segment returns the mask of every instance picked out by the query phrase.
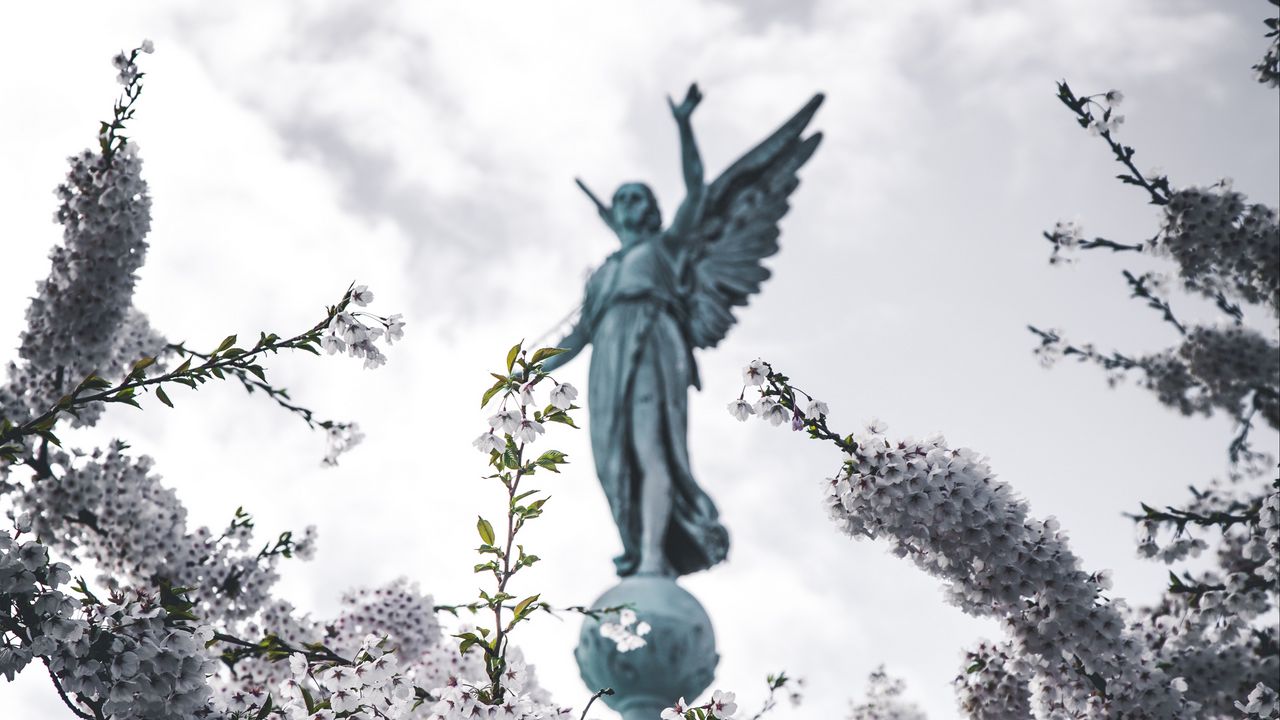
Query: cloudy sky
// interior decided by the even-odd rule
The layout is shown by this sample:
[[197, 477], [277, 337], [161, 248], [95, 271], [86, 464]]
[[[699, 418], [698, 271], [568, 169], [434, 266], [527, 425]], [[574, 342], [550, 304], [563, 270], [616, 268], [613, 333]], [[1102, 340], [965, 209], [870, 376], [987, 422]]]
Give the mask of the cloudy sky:
[[[950, 685], [965, 647], [999, 630], [944, 604], [938, 583], [874, 545], [839, 536], [823, 516], [819, 481], [839, 464], [834, 450], [757, 422], [741, 426], [725, 412], [746, 361], [763, 356], [830, 404], [832, 424], [848, 430], [875, 416], [904, 436], [938, 432], [986, 454], [1040, 515], [1057, 515], [1089, 569], [1114, 568], [1117, 594], [1139, 603], [1156, 596], [1166, 570], [1134, 558], [1129, 509], [1183, 500], [1186, 486], [1222, 473], [1228, 422], [1176, 417], [1139, 388], [1108, 389], [1100, 372], [1073, 364], [1046, 371], [1033, 360], [1029, 321], [1135, 354], [1174, 344], [1173, 332], [1127, 294], [1120, 270], [1153, 268], [1128, 257], [1091, 256], [1072, 268], [1050, 268], [1041, 231], [1060, 219], [1077, 219], [1091, 233], [1131, 242], [1153, 235], [1158, 217], [1140, 193], [1118, 184], [1104, 144], [1081, 131], [1055, 97], [1054, 81], [1066, 78], [1079, 92], [1125, 91], [1123, 138], [1137, 147], [1139, 168], [1161, 166], [1176, 185], [1207, 184], [1229, 175], [1253, 200], [1277, 204], [1277, 99], [1248, 69], [1263, 55], [1264, 0], [993, 0], [458, 3], [333, 1], [295, 4], [246, 2], [24, 3], [2, 11], [0, 34], [11, 68], [0, 76], [0, 337], [12, 357], [26, 304], [61, 230], [49, 221], [67, 155], [89, 145], [116, 92], [109, 56], [149, 36], [156, 44], [134, 130], [154, 199], [154, 224], [136, 302], [169, 337], [212, 346], [228, 333], [307, 328], [353, 279], [373, 288], [378, 311], [404, 313], [409, 335], [377, 372], [346, 358], [279, 358], [275, 379], [327, 416], [360, 421], [369, 439], [332, 471], [319, 468], [324, 438], [234, 386], [172, 395], [179, 408], [116, 409], [84, 442], [118, 435], [150, 455], [200, 523], [222, 525], [239, 504], [253, 510], [264, 533], [318, 524], [319, 558], [287, 566], [280, 594], [321, 617], [335, 612], [342, 589], [409, 576], [443, 603], [473, 598], [473, 516], [502, 506], [469, 442], [485, 423], [476, 399], [513, 341], [540, 335], [579, 302], [582, 278], [616, 243], [571, 181], [579, 175], [603, 195], [625, 180], [648, 180], [668, 210], [682, 199], [677, 138], [664, 99], [697, 79], [706, 96], [694, 124], [712, 176], [819, 90], [829, 97], [814, 123], [827, 138], [804, 172], [769, 280], [724, 344], [699, 356], [705, 389], [691, 396], [690, 446], [696, 476], [718, 502], [734, 543], [728, 563], [684, 581], [710, 610], [723, 654], [715, 686], [736, 690], [748, 708], [762, 700], [765, 674], [782, 669], [807, 680], [805, 705], [775, 717], [838, 717], [875, 665], [885, 663], [933, 718], [956, 717]], [[610, 585], [618, 542], [581, 433], [554, 431], [550, 440], [578, 462], [546, 485], [555, 497], [527, 543], [546, 560], [524, 582], [558, 605], [586, 603]], [[578, 623], [541, 619], [524, 633], [528, 654], [559, 701], [580, 706], [589, 694], [571, 659]], [[65, 713], [39, 671], [0, 688], [0, 717], [59, 717]], [[1181, 316], [1212, 320], [1212, 310], [1189, 298], [1175, 299]], [[585, 387], [586, 361], [576, 360], [561, 377]]]

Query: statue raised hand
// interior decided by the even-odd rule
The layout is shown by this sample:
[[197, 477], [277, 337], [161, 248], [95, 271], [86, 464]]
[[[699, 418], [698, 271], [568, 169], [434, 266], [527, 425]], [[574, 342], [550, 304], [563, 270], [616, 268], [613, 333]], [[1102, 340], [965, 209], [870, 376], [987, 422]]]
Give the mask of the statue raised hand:
[[796, 173], [817, 148], [821, 133], [800, 137], [823, 99], [818, 94], [780, 128], [706, 186], [690, 120], [703, 95], [695, 83], [680, 103], [667, 98], [680, 133], [686, 194], [670, 226], [664, 230], [656, 198], [647, 184], [627, 183], [618, 188], [608, 206], [577, 180], [622, 244], [589, 278], [578, 322], [558, 345], [569, 351], [545, 362], [548, 370], [568, 362], [589, 343], [593, 345], [587, 392], [591, 441], [596, 468], [623, 541], [623, 554], [615, 559], [618, 575], [679, 576], [710, 567], [726, 558], [729, 540], [712, 499], [697, 485], [690, 470], [686, 438], [688, 386], [701, 387], [692, 349], [716, 346], [735, 322], [732, 307], [745, 305], [770, 274], [760, 261], [778, 251], [779, 221], [788, 210], [787, 199], [799, 183]]

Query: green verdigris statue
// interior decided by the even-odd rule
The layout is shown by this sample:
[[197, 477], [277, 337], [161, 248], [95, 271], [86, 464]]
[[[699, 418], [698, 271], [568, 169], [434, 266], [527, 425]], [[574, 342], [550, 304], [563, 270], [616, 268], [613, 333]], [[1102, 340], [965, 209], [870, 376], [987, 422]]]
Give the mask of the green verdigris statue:
[[680, 104], [668, 99], [680, 133], [686, 197], [666, 230], [651, 188], [638, 182], [621, 185], [607, 206], [578, 180], [622, 245], [589, 278], [578, 322], [558, 345], [568, 350], [544, 363], [549, 371], [573, 359], [588, 343], [592, 345], [587, 397], [592, 448], [596, 468], [622, 539], [623, 554], [614, 560], [622, 582], [597, 600], [597, 607], [631, 604], [652, 629], [648, 646], [623, 655], [609, 648], [592, 620], [585, 622], [577, 655], [585, 682], [594, 689], [613, 686], [618, 694], [605, 700], [629, 720], [654, 718], [678, 696], [694, 697], [710, 684], [717, 658], [709, 619], [698, 601], [677, 585], [673, 578], [711, 567], [726, 558], [729, 540], [714, 503], [692, 477], [687, 448], [688, 388], [701, 386], [692, 349], [716, 346], [735, 322], [732, 307], [744, 305], [770, 275], [760, 262], [778, 251], [779, 221], [788, 210], [787, 199], [798, 185], [797, 172], [819, 145], [821, 133], [800, 137], [824, 98], [818, 94], [780, 128], [707, 186], [690, 119], [703, 95], [693, 84]]
[[622, 245], [589, 277], [579, 321], [559, 345], [569, 351], [545, 362], [548, 370], [568, 362], [589, 343], [593, 346], [587, 395], [594, 462], [623, 542], [623, 554], [615, 559], [619, 576], [640, 575], [677, 576], [708, 568], [725, 559], [729, 539], [711, 499], [696, 483], [690, 469], [686, 439], [688, 386], [700, 387], [693, 349], [716, 346], [735, 321], [731, 308], [745, 304], [770, 274], [760, 261], [778, 251], [779, 221], [788, 210], [787, 198], [799, 183], [795, 173], [815, 151], [822, 135], [800, 136], [823, 99], [819, 94], [771, 136], [741, 158], [710, 186], [704, 184], [702, 163], [694, 138], [690, 117], [703, 96], [694, 84], [680, 104], [669, 101], [680, 132], [686, 197], [666, 231], [652, 190], [642, 183], [624, 183], [607, 206], [579, 182]]

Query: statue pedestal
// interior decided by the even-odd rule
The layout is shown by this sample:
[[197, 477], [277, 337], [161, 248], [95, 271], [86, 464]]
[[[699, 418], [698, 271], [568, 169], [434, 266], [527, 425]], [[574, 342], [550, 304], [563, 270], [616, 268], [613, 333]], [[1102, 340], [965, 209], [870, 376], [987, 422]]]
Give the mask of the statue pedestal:
[[[653, 576], [632, 576], [623, 579], [594, 602], [593, 609], [631, 604], [635, 608], [639, 621], [647, 622], [652, 628], [645, 638], [647, 646], [624, 653], [618, 652], [614, 642], [601, 636], [597, 619], [585, 618], [575, 653], [582, 678], [592, 692], [604, 688], [613, 688], [616, 694], [600, 698], [626, 720], [658, 720], [662, 710], [673, 705], [680, 696], [692, 701], [711, 685], [718, 660], [710, 618], [697, 599], [678, 585], [673, 578]], [[616, 616], [603, 619], [616, 622]]]

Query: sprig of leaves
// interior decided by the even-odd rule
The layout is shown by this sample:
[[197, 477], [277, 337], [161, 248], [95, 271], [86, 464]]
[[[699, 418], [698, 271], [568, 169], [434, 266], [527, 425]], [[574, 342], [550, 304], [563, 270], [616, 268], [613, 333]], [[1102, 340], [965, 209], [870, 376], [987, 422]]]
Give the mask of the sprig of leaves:
[[[482, 561], [474, 566], [474, 572], [490, 574], [494, 582], [492, 590], [479, 590], [479, 602], [464, 606], [442, 606], [438, 608], [454, 612], [463, 607], [474, 611], [487, 610], [493, 614], [492, 628], [482, 627], [456, 635], [462, 654], [477, 646], [483, 651], [489, 685], [478, 690], [479, 701], [490, 704], [498, 704], [505, 698], [501, 679], [507, 665], [506, 656], [512, 631], [539, 609], [552, 613], [551, 605], [541, 600], [541, 594], [533, 594], [520, 598], [509, 591], [509, 585], [515, 574], [541, 560], [538, 556], [527, 551], [516, 539], [525, 523], [541, 516], [549, 497], [537, 497], [543, 493], [537, 489], [522, 489], [522, 481], [541, 470], [558, 473], [561, 465], [568, 464], [568, 455], [556, 450], [547, 450], [534, 457], [528, 441], [503, 432], [504, 449], [490, 451], [488, 464], [495, 471], [485, 479], [499, 480], [507, 495], [505, 525], [498, 528], [482, 516], [477, 516], [476, 531], [481, 543], [477, 549]], [[541, 410], [520, 403], [521, 392], [549, 379], [541, 367], [544, 361], [566, 351], [559, 348], [540, 348], [529, 354], [521, 341], [510, 348], [505, 359], [506, 374], [490, 373], [497, 381], [483, 393], [481, 408], [500, 395], [503, 407], [514, 401], [519, 407], [521, 418], [539, 423], [556, 422], [576, 427], [569, 413], [576, 405], [566, 410], [549, 405]]]
[[[140, 408], [139, 393], [152, 392], [159, 401], [172, 408], [174, 404], [165, 388], [180, 384], [195, 389], [211, 380], [225, 380], [229, 375], [245, 383], [251, 375], [262, 388], [270, 388], [261, 360], [268, 354], [276, 354], [283, 350], [302, 350], [319, 355], [320, 336], [334, 316], [345, 309], [352, 299], [350, 287], [338, 304], [327, 308], [325, 318], [310, 329], [284, 340], [274, 333], [260, 333], [255, 343], [247, 348], [238, 347], [238, 335], [229, 335], [210, 352], [191, 352], [181, 345], [174, 345], [188, 356], [173, 370], [150, 377], [146, 373], [157, 363], [157, 357], [147, 356], [135, 361], [123, 378], [114, 383], [94, 373], [86, 377], [70, 392], [39, 416], [18, 424], [6, 419], [0, 420], [0, 461], [17, 462], [24, 451], [22, 440], [32, 435], [56, 445], [62, 445], [53, 430], [63, 415], [76, 415], [79, 410], [95, 402], [128, 404]], [[271, 396], [277, 403], [302, 414], [309, 424], [313, 423], [310, 411], [281, 403], [280, 396], [288, 398], [284, 390], [275, 390]], [[323, 428], [333, 424], [317, 423]]]

